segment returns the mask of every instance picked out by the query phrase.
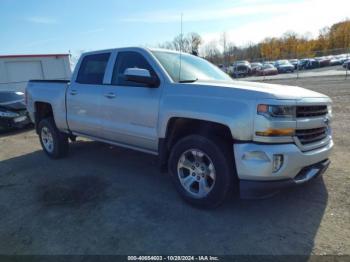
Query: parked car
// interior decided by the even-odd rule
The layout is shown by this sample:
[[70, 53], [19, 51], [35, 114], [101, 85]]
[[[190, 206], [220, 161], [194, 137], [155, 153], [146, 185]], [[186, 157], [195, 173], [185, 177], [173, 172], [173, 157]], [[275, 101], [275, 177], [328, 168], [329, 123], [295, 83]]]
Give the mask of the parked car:
[[309, 59], [306, 64], [305, 69], [312, 69], [319, 68], [320, 66], [320, 62], [315, 59]]
[[250, 64], [251, 66], [251, 74], [253, 75], [255, 74], [257, 69], [263, 66], [262, 65], [262, 64], [258, 62], [254, 62]]
[[309, 59], [303, 58], [305, 59], [300, 59], [298, 63], [298, 69], [301, 70], [305, 69], [305, 65], [306, 65]]
[[320, 66], [319, 61], [318, 61], [315, 59], [301, 59], [299, 62], [299, 70], [309, 69], [313, 69], [321, 67]]
[[348, 58], [349, 57], [345, 54], [341, 54], [334, 57], [338, 59], [342, 62], [340, 63], [343, 64]]
[[251, 66], [249, 62], [250, 61], [245, 60], [242, 60], [234, 62], [234, 65], [239, 65], [243, 64], [250, 67]]
[[299, 60], [297, 59], [290, 59], [289, 61], [294, 67], [294, 69], [297, 69], [298, 68]]
[[252, 70], [249, 62], [245, 61], [239, 61], [233, 64], [233, 71], [232, 75], [234, 78], [245, 77], [251, 75]]
[[6, 91], [0, 91], [0, 130], [5, 130], [15, 128], [22, 128], [26, 126], [31, 123], [30, 119], [27, 114], [26, 106], [24, 102], [24, 95], [22, 92]]
[[279, 73], [278, 72], [277, 68], [270, 64], [265, 64], [261, 66], [262, 67], [257, 68], [255, 74], [259, 76], [275, 75]]
[[331, 58], [329, 57], [317, 57], [315, 58], [319, 63], [319, 67], [325, 67], [330, 65]]
[[330, 66], [342, 65], [343, 63], [343, 62], [341, 58], [333, 57], [330, 61]]
[[162, 169], [167, 168], [178, 192], [187, 201], [194, 205], [205, 207], [214, 207], [223, 202], [233, 189], [238, 190], [243, 198], [267, 197], [285, 187], [304, 184], [325, 171], [330, 163], [328, 159], [333, 145], [329, 123], [331, 118], [331, 99], [325, 95], [298, 87], [240, 81], [234, 81], [218, 68], [202, 58], [173, 51], [141, 48], [120, 48], [93, 52], [84, 53], [76, 66], [71, 81], [30, 81], [27, 86], [27, 107], [31, 118], [35, 123], [40, 142], [45, 153], [52, 158], [59, 158], [67, 155], [69, 147], [69, 138], [74, 141], [76, 136], [80, 136], [107, 143], [137, 150], [158, 156]]
[[287, 60], [280, 60], [276, 61], [274, 66], [277, 68], [279, 74], [280, 73], [289, 73], [287, 72], [291, 73], [294, 72], [294, 66]]
[[350, 59], [348, 60], [347, 60], [343, 63], [342, 67], [346, 69], [350, 69]]

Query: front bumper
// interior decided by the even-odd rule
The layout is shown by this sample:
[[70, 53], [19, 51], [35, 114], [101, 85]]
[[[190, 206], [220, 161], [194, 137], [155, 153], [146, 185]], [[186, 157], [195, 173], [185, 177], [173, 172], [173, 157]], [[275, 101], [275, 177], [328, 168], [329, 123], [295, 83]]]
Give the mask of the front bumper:
[[[260, 144], [248, 143], [234, 144], [234, 152], [237, 174], [240, 181], [241, 198], [254, 198], [268, 196], [279, 190], [288, 186], [296, 185], [304, 183], [321, 174], [326, 170], [329, 164], [328, 159], [333, 147], [333, 141], [331, 140], [327, 145], [307, 152], [303, 152], [294, 144], [282, 144], [278, 145], [268, 144]], [[273, 155], [283, 155], [283, 163], [277, 172], [273, 172]]]
[[22, 128], [30, 124], [31, 122], [31, 121], [28, 115], [26, 114], [13, 118], [10, 118], [0, 117], [0, 127], [4, 129], [13, 128]]
[[290, 179], [274, 181], [260, 181], [244, 180], [240, 180], [240, 197], [243, 199], [249, 199], [266, 198], [272, 196], [282, 190], [282, 189], [300, 185], [306, 183], [323, 174], [327, 169], [331, 161], [327, 159], [320, 162], [303, 168], [297, 175], [294, 179]]

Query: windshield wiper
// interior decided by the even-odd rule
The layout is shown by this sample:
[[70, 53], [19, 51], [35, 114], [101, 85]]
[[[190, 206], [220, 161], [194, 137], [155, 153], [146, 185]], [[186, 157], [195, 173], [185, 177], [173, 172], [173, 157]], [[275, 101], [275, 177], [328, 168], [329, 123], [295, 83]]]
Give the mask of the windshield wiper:
[[178, 83], [192, 83], [198, 81], [198, 78], [194, 79], [190, 79], [184, 80], [179, 80]]

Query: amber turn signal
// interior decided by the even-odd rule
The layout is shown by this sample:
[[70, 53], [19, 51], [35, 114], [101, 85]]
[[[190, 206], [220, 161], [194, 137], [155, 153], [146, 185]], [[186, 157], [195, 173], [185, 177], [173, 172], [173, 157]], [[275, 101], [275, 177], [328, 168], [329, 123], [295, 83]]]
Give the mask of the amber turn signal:
[[270, 129], [270, 128], [264, 131], [258, 131], [257, 130], [256, 135], [261, 136], [293, 136], [295, 131], [293, 128], [277, 129]]

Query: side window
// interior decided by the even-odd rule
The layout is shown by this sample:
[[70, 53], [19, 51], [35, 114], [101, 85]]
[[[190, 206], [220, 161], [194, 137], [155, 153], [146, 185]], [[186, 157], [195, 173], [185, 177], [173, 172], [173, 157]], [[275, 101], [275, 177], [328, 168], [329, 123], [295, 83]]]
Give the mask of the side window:
[[112, 79], [112, 85], [133, 86], [137, 86], [146, 87], [147, 85], [139, 83], [130, 82], [125, 80], [124, 73], [127, 68], [133, 68], [146, 69], [150, 71], [151, 75], [156, 77], [156, 74], [149, 63], [147, 61], [140, 53], [130, 51], [126, 51], [124, 52], [120, 52], [118, 53], [116, 62], [114, 67]]
[[110, 53], [104, 53], [100, 54], [88, 55], [84, 57], [82, 62], [80, 66], [76, 82], [83, 84], [103, 84], [103, 80], [105, 72], [106, 67], [110, 56]]

